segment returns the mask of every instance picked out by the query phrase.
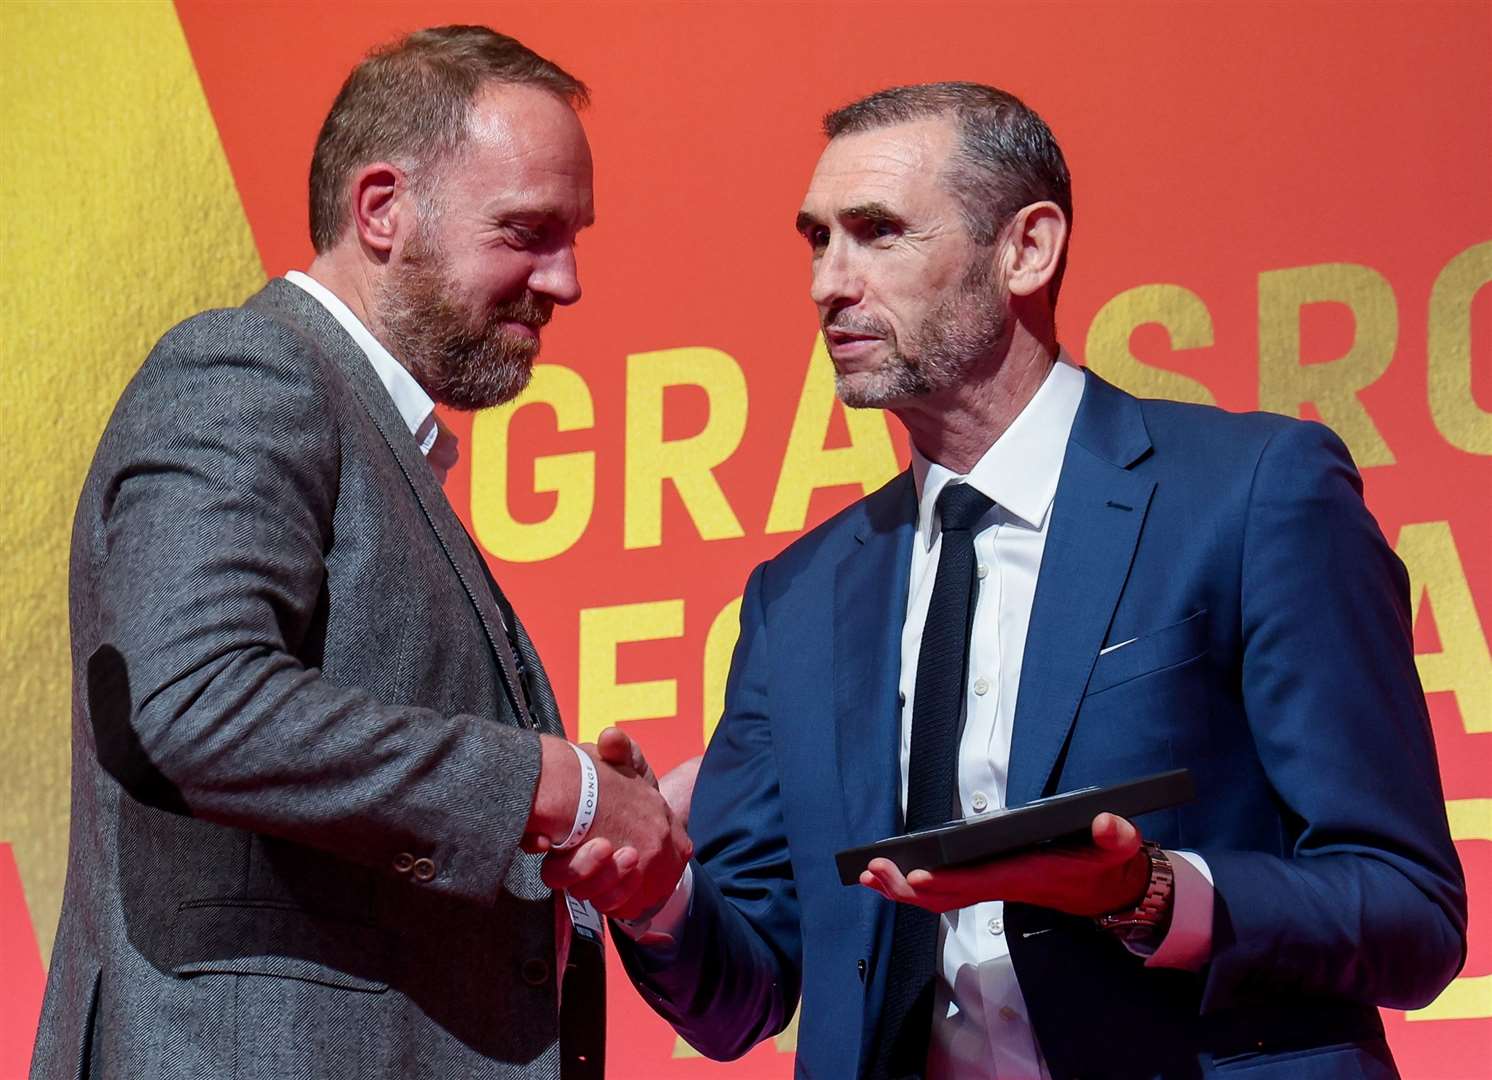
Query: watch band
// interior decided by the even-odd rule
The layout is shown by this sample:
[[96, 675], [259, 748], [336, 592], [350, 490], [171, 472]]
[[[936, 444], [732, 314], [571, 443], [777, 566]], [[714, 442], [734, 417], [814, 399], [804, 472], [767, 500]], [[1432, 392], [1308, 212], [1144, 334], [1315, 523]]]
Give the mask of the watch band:
[[1097, 917], [1095, 921], [1100, 928], [1112, 932], [1125, 941], [1155, 940], [1161, 937], [1169, 926], [1174, 888], [1174, 870], [1164, 850], [1156, 843], [1145, 841], [1142, 846], [1149, 860], [1150, 874], [1145, 892], [1135, 907]]

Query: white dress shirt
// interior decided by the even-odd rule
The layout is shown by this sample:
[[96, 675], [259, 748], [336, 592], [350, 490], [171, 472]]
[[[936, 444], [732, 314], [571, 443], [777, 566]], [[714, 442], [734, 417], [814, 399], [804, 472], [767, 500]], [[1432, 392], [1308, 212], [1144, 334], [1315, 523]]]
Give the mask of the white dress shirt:
[[[1063, 355], [1027, 406], [963, 478], [928, 460], [913, 446], [912, 469], [918, 495], [917, 534], [913, 545], [901, 660], [901, 806], [905, 811], [918, 657], [942, 545], [936, 501], [948, 483], [965, 482], [989, 497], [995, 504], [974, 528], [974, 545], [979, 585], [971, 631], [965, 721], [958, 756], [958, 797], [965, 817], [1004, 808], [1011, 743], [1027, 632], [1054, 500], [1069, 437], [1084, 390], [1084, 375]], [[927, 1080], [1048, 1080], [1049, 1076], [1033, 1033], [1005, 938], [1003, 902], [989, 901], [944, 914], [939, 931], [940, 958]], [[1198, 969], [1210, 951], [1212, 892], [1204, 862], [1191, 853], [1175, 856], [1176, 879], [1171, 930], [1146, 964]]]
[[439, 482], [443, 484], [447, 474], [459, 458], [459, 441], [437, 418], [434, 402], [404, 366], [393, 357], [339, 297], [307, 274], [293, 270], [285, 273], [285, 279], [303, 290], [319, 302], [348, 333], [366, 356], [392, 400]]
[[[912, 450], [912, 470], [918, 496], [917, 532], [913, 542], [906, 613], [901, 635], [900, 801], [905, 810], [918, 657], [941, 550], [941, 532], [935, 508], [939, 493], [951, 482], [966, 482], [991, 498], [995, 504], [975, 527], [974, 544], [979, 585], [971, 633], [965, 723], [958, 754], [958, 794], [965, 817], [1003, 808], [1024, 647], [1044, 548], [1067, 444], [1084, 390], [1084, 377], [1064, 353], [1029, 403], [966, 476], [960, 477]], [[1051, 1080], [1035, 1039], [1005, 938], [1002, 901], [989, 901], [944, 914], [940, 923], [938, 972], [927, 1080]], [[1209, 870], [1196, 853], [1170, 852], [1175, 872], [1172, 921], [1166, 937], [1146, 960], [1147, 965], [1199, 970], [1210, 954], [1213, 894]], [[677, 938], [692, 898], [692, 871], [687, 870], [667, 904], [646, 923], [620, 924], [628, 935], [667, 950]]]

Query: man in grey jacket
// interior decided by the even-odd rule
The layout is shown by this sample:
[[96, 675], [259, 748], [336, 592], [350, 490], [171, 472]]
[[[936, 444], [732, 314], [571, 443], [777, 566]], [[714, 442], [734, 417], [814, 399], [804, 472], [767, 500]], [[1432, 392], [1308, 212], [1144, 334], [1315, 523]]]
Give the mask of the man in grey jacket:
[[[272, 282], [241, 308], [203, 313], [168, 332], [127, 389], [102, 439], [77, 510], [70, 572], [75, 695], [71, 849], [66, 891], [32, 1070], [34, 1077], [599, 1077], [605, 996], [594, 899], [608, 910], [641, 912], [670, 891], [690, 853], [687, 836], [646, 780], [601, 765], [565, 740], [550, 685], [529, 638], [439, 487], [456, 450], [433, 405], [472, 410], [503, 402], [523, 389], [552, 309], [579, 299], [573, 240], [593, 218], [590, 150], [574, 110], [586, 100], [584, 84], [514, 40], [474, 26], [425, 30], [370, 56], [351, 73], [321, 131], [311, 171], [313, 266]], [[586, 840], [555, 865], [581, 881], [565, 903], [542, 880], [540, 853]]]

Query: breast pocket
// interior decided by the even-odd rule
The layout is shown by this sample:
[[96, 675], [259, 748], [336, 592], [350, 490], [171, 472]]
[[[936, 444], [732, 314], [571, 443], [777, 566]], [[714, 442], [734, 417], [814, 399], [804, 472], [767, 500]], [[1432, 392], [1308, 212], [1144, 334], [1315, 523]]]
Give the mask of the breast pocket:
[[1208, 620], [1206, 610], [1201, 610], [1181, 621], [1113, 645], [1102, 651], [1094, 664], [1085, 695], [1091, 699], [1104, 692], [1151, 674], [1182, 665], [1205, 654], [1208, 647]]

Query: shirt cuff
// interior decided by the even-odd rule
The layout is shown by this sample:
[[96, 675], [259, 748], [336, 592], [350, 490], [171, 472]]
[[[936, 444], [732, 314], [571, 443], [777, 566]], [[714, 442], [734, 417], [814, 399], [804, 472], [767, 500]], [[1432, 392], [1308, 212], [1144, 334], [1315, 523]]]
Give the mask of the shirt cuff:
[[1211, 953], [1214, 888], [1211, 872], [1205, 860], [1198, 853], [1185, 851], [1165, 851], [1171, 862], [1174, 875], [1171, 922], [1166, 935], [1153, 950], [1127, 944], [1131, 952], [1146, 957], [1145, 966], [1177, 969], [1197, 972], [1208, 962]]
[[641, 946], [659, 953], [670, 953], [675, 950], [691, 905], [693, 892], [692, 875], [692, 864], [687, 864], [672, 894], [652, 916], [636, 920], [613, 920], [616, 928]]

